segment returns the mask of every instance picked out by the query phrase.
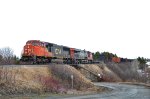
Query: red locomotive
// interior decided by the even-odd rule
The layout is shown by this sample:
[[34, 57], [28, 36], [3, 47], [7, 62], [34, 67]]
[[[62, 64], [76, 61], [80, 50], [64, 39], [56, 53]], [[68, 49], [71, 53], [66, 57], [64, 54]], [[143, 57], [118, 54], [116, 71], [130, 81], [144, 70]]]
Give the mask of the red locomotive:
[[30, 40], [26, 42], [26, 44], [23, 49], [22, 54], [21, 61], [27, 62], [31, 62], [35, 64], [38, 63], [49, 63], [53, 61], [54, 60], [60, 60], [64, 63], [69, 64], [88, 63], [92, 63], [93, 61], [93, 56], [91, 52], [89, 51], [82, 50], [68, 47], [55, 44], [47, 42], [45, 42], [38, 40]]

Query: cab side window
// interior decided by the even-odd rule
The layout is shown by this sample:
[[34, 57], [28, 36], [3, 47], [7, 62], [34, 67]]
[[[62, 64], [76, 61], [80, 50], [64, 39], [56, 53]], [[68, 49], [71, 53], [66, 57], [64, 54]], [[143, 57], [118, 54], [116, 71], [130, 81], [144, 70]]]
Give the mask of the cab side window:
[[51, 52], [51, 47], [48, 45], [46, 45], [47, 50], [50, 52]]

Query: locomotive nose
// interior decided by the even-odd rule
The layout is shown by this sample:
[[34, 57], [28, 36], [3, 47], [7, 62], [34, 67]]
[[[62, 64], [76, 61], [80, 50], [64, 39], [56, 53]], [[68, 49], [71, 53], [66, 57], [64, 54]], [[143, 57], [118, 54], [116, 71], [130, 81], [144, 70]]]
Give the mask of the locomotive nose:
[[30, 45], [25, 45], [24, 48], [24, 55], [28, 55], [27, 56], [32, 54], [32, 46]]

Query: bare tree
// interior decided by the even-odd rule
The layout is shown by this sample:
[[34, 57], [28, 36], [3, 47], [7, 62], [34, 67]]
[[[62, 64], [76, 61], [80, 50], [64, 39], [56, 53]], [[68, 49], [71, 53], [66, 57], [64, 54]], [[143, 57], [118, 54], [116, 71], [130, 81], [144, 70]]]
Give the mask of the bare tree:
[[13, 50], [11, 48], [7, 47], [5, 48], [1, 48], [0, 51], [0, 64], [6, 64], [7, 65], [15, 63], [14, 62], [14, 57]]

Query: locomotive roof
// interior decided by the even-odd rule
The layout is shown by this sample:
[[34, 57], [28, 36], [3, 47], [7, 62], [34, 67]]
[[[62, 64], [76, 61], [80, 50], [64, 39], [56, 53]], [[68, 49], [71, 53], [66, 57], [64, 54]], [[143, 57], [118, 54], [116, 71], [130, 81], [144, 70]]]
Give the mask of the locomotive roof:
[[[46, 45], [51, 44], [49, 45], [60, 46], [66, 48], [73, 48], [71, 47], [60, 45], [58, 45], [54, 43], [51, 43], [38, 40], [29, 40], [26, 42], [31, 42], [35, 41], [45, 43]], [[91, 52], [89, 51], [83, 50], [75, 48], [74, 47], [75, 51], [82, 51]]]

